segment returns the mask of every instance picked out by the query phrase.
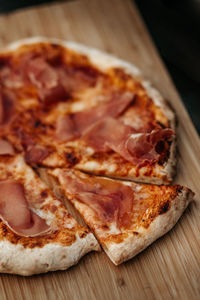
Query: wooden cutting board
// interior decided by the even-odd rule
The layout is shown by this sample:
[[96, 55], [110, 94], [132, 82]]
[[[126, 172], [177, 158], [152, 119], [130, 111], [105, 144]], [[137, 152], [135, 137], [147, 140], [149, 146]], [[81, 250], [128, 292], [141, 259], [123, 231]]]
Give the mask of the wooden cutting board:
[[200, 140], [170, 78], [158, 54], [135, 6], [130, 0], [79, 0], [62, 3], [52, 4], [20, 11], [7, 15], [0, 16], [0, 46], [2, 47], [15, 40], [27, 37], [39, 36], [55, 37], [75, 41], [104, 50], [136, 64], [161, 92], [170, 103], [176, 112], [178, 120], [178, 137], [179, 159], [176, 182], [186, 185], [196, 192], [195, 200], [189, 207], [179, 222], [171, 232], [156, 242], [132, 260], [117, 267], [112, 264], [104, 253], [91, 253], [84, 257], [79, 264], [66, 271], [49, 273], [26, 278], [12, 275], [0, 274], [0, 299], [82, 299], [200, 299], [200, 181]]

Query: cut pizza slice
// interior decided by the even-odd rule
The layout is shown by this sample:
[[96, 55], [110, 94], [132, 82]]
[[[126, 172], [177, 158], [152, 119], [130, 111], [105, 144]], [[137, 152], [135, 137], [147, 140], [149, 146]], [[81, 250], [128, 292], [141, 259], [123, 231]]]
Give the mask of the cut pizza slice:
[[57, 270], [64, 270], [77, 263], [82, 256], [90, 251], [99, 249], [98, 243], [93, 234], [86, 228], [78, 224], [70, 214], [60, 200], [56, 198], [53, 194], [34, 172], [30, 167], [26, 165], [22, 156], [18, 155], [14, 156], [14, 150], [10, 144], [4, 140], [0, 140], [1, 149], [0, 158], [0, 272], [5, 273], [11, 273], [23, 275], [29, 275]]
[[66, 196], [80, 213], [89, 227], [91, 228], [105, 251], [113, 263], [117, 265], [133, 257], [140, 252], [157, 239], [166, 233], [174, 226], [193, 197], [193, 192], [189, 189], [180, 185], [166, 186], [146, 185], [125, 181], [114, 180], [107, 178], [90, 175], [74, 170], [58, 168], [47, 172], [58, 182]]
[[135, 66], [99, 51], [73, 43], [56, 40], [38, 38], [20, 41], [11, 45], [8, 49], [0, 54], [1, 67], [0, 72], [1, 85], [0, 90], [0, 130], [23, 154], [27, 163], [33, 166], [38, 166], [74, 168], [94, 174], [157, 184], [169, 184], [172, 180], [176, 166], [175, 151], [175, 116], [158, 91], [152, 87], [150, 83], [143, 79], [140, 73]]

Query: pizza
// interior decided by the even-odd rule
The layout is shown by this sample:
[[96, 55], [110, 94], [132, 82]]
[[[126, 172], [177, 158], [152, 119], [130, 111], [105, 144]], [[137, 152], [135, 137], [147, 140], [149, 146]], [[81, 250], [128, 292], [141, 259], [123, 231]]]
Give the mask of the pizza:
[[[9, 50], [0, 56], [1, 80], [0, 120], [2, 124], [6, 124], [2, 130], [4, 135], [16, 146], [19, 151], [23, 151], [27, 163], [34, 166], [39, 164], [46, 167], [70, 167], [94, 174], [158, 184], [169, 184], [172, 180], [176, 164], [175, 153], [175, 137], [174, 114], [164, 101], [160, 94], [146, 81], [141, 78], [136, 68], [119, 60], [96, 51], [72, 43], [48, 42], [37, 40], [29, 40], [12, 45]], [[9, 107], [4, 104], [9, 102]]]
[[6, 155], [0, 155], [0, 254], [0, 272], [11, 273], [23, 275], [29, 275], [61, 269], [66, 269], [77, 263], [82, 256], [92, 250], [99, 250], [98, 244], [93, 234], [86, 228], [78, 224], [74, 218], [69, 213], [67, 209], [63, 204], [48, 188], [35, 173], [25, 162], [21, 155], [14, 155], [12, 146], [8, 144], [7, 151], [4, 144]]
[[94, 233], [105, 251], [113, 263], [117, 265], [135, 256], [158, 238], [166, 233], [174, 226], [193, 197], [193, 192], [188, 188], [178, 185], [169, 186], [159, 185], [150, 185], [134, 183], [129, 181], [125, 181], [113, 180], [109, 178], [93, 176], [71, 169], [60, 169], [49, 170], [49, 174], [55, 177], [58, 181], [67, 198], [80, 213], [89, 227]]
[[[173, 227], [193, 197], [193, 193], [190, 189], [177, 185], [171, 185], [176, 167], [176, 147], [175, 114], [160, 94], [149, 82], [144, 79], [136, 67], [112, 56], [78, 44], [54, 39], [34, 38], [13, 43], [0, 53], [0, 241], [1, 245], [0, 272], [28, 275], [60, 269], [66, 269], [77, 262], [82, 256], [90, 251], [100, 249], [99, 243], [113, 262], [118, 264], [133, 257]], [[60, 198], [63, 193], [80, 213], [89, 228], [79, 225], [70, 214]]]

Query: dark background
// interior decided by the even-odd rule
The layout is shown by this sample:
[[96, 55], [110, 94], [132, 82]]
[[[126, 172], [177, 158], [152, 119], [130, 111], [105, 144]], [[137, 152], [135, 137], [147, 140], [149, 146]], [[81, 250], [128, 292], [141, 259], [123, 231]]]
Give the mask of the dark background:
[[[200, 133], [200, 0], [135, 0], [136, 3], [151, 35], [167, 67], [191, 117], [199, 133]], [[36, 5], [47, 2], [55, 2], [55, 0], [4, 0], [0, 0], [0, 13], [7, 13], [19, 8], [27, 6]]]
[[195, 126], [200, 134], [200, 0], [135, 0], [136, 3], [151, 35], [159, 51], [178, 90]]

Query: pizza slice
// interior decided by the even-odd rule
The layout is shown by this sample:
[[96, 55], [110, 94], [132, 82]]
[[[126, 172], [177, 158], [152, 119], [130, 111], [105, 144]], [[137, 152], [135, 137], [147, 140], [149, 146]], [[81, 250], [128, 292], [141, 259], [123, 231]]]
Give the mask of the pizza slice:
[[73, 43], [39, 38], [20, 41], [11, 45], [8, 49], [0, 54], [0, 77], [1, 81], [0, 92], [0, 129], [3, 135], [11, 141], [25, 157], [27, 163], [33, 166], [62, 167], [73, 168], [99, 175], [104, 175], [116, 178], [123, 178], [143, 182], [162, 184], [167, 184], [171, 182], [176, 167], [175, 150], [175, 119], [174, 114], [157, 90], [152, 87], [150, 83], [144, 80], [135, 66], [96, 50]]
[[21, 155], [15, 155], [13, 147], [5, 140], [0, 139], [0, 144], [0, 273], [11, 273], [23, 275], [29, 275], [57, 270], [64, 270], [77, 263], [82, 256], [90, 251], [99, 249], [97, 241], [92, 233], [86, 228], [78, 224], [72, 216], [68, 212], [65, 206], [54, 195], [26, 163]]
[[193, 192], [189, 189], [179, 185], [168, 186], [160, 185], [162, 186], [138, 184], [131, 182], [114, 180], [107, 178], [90, 175], [71, 169], [58, 169], [50, 170], [47, 173], [55, 178], [66, 196], [80, 213], [99, 241], [105, 251], [113, 263], [117, 265], [133, 257], [143, 250], [157, 239], [166, 233], [174, 226], [193, 197]]

